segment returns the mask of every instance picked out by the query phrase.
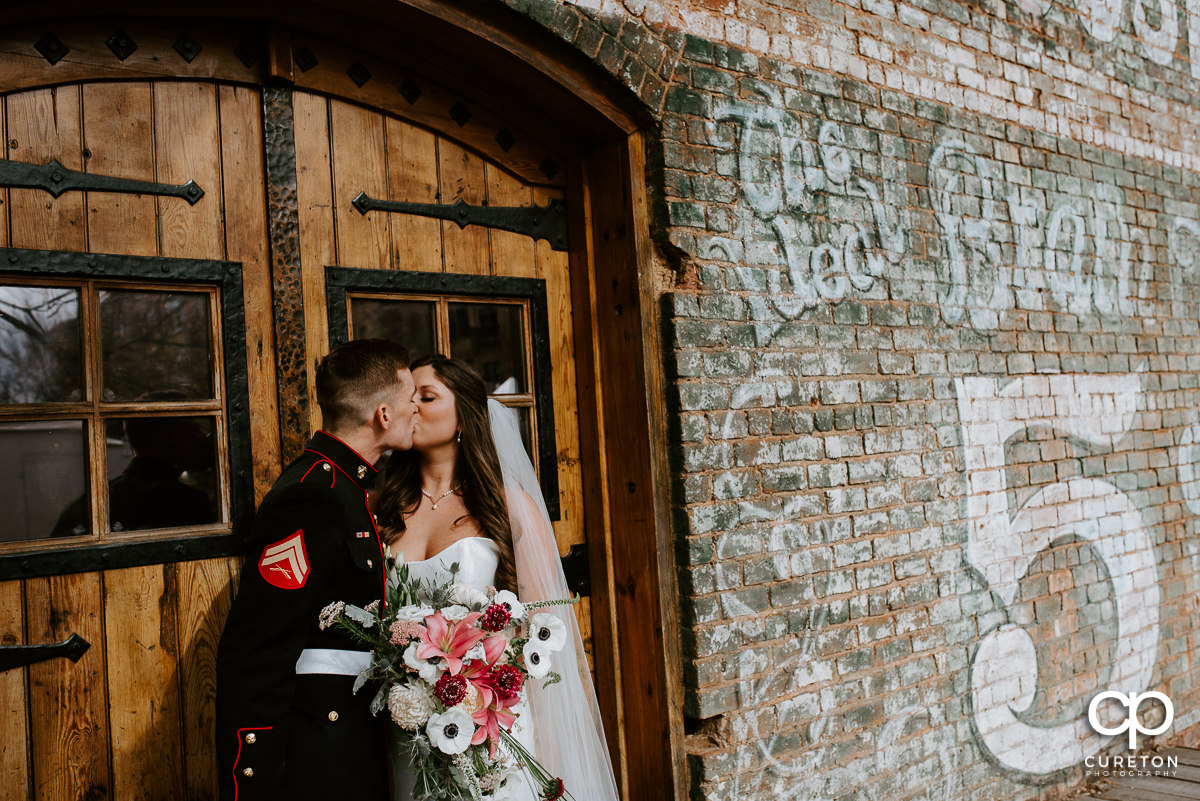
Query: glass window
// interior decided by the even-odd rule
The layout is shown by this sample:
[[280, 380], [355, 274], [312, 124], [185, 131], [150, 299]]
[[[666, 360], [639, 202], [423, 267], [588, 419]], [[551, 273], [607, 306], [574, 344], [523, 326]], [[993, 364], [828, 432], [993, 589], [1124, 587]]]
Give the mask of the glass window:
[[213, 398], [213, 346], [208, 294], [196, 292], [156, 292], [104, 290], [99, 293], [99, 315], [101, 327], [101, 359], [103, 366], [103, 399], [107, 401], [132, 401], [151, 393], [169, 390], [177, 393], [180, 400]]
[[386, 339], [403, 344], [414, 356], [437, 351], [436, 303], [431, 301], [396, 300], [363, 297], [354, 299], [351, 308], [351, 323], [354, 339], [377, 338]]
[[79, 419], [0, 423], [0, 451], [6, 455], [0, 462], [0, 501], [5, 511], [5, 522], [0, 527], [0, 542], [16, 542], [45, 539], [49, 537], [91, 535], [91, 502], [85, 491], [87, 484], [87, 433], [85, 423]]
[[521, 394], [528, 391], [526, 376], [526, 340], [522, 306], [515, 304], [450, 302], [448, 306], [448, 328], [449, 350], [451, 354], [472, 364], [481, 373], [490, 394], [501, 395]]
[[51, 285], [5, 278], [0, 283], [0, 445], [7, 457], [0, 469], [0, 502], [9, 513], [0, 525], [0, 543], [69, 538], [92, 544], [116, 538], [125, 532], [196, 527], [229, 522], [225, 456], [219, 447], [227, 425], [219, 382], [217, 288], [159, 287], [80, 278]]
[[80, 308], [80, 291], [74, 287], [0, 286], [0, 403], [70, 402], [83, 400], [84, 390], [81, 365]]
[[468, 300], [453, 295], [415, 296], [392, 294], [385, 297], [349, 294], [347, 298], [347, 315], [352, 338], [382, 337], [404, 344], [414, 358], [433, 353], [439, 353], [466, 361], [483, 377], [489, 395], [518, 413], [524, 441], [536, 468], [538, 459], [533, 422], [537, 404], [530, 373], [531, 333], [527, 302], [520, 299], [489, 298]]

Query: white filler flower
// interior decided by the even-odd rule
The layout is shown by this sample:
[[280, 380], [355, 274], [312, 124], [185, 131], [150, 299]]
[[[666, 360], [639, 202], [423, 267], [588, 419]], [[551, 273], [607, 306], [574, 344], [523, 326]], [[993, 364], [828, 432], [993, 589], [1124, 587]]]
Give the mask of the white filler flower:
[[539, 642], [544, 649], [550, 652], [557, 652], [563, 649], [566, 643], [567, 632], [565, 623], [556, 616], [546, 613], [540, 613], [533, 616], [530, 622], [530, 640]]
[[426, 687], [410, 684], [396, 684], [389, 691], [387, 704], [393, 721], [402, 728], [411, 731], [419, 729], [436, 710], [436, 701]]
[[432, 715], [426, 727], [426, 731], [433, 745], [444, 753], [451, 755], [462, 753], [470, 746], [475, 727], [471, 716], [461, 709], [452, 708], [443, 713]]

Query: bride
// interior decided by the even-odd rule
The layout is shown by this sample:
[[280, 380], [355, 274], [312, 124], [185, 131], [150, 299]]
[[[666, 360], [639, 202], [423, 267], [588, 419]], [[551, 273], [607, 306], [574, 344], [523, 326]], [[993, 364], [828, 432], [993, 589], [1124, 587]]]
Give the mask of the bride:
[[[522, 444], [515, 414], [495, 401], [488, 401], [483, 380], [465, 362], [436, 355], [415, 360], [411, 368], [417, 390], [412, 451], [393, 451], [373, 501], [381, 533], [393, 554], [402, 555], [413, 579], [432, 579], [457, 564], [456, 582], [475, 587], [514, 591], [523, 602], [570, 598], [549, 519], [532, 467]], [[563, 680], [544, 690], [540, 682], [530, 682], [513, 733], [578, 801], [616, 801], [618, 796], [590, 674], [572, 607], [555, 606], [543, 610], [561, 618], [569, 635], [566, 648], [557, 654], [553, 666]], [[392, 750], [393, 801], [411, 801], [414, 779], [404, 755]], [[526, 785], [505, 796], [523, 801], [540, 797], [540, 790]]]

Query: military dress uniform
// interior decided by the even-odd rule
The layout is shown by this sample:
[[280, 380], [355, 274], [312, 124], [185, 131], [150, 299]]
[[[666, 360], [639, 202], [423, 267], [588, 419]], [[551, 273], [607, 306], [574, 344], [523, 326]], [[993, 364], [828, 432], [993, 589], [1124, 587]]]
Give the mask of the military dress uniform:
[[320, 610], [337, 601], [362, 607], [385, 597], [385, 568], [382, 544], [365, 498], [377, 472], [351, 448], [326, 432], [318, 432], [265, 497], [252, 527], [239, 590], [221, 638], [217, 659], [216, 731], [221, 799], [357, 799], [385, 801], [389, 796], [384, 722], [369, 714], [368, 706], [374, 692], [368, 687], [356, 695], [351, 691], [356, 675], [369, 664], [370, 652], [336, 627], [319, 628]]

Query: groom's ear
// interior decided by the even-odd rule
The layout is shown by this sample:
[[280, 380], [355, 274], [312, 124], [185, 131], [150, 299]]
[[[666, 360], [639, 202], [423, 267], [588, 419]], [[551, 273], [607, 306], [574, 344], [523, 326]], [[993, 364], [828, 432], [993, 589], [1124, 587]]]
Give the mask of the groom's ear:
[[386, 430], [390, 428], [392, 421], [392, 416], [391, 411], [386, 403], [381, 403], [375, 407], [372, 419], [372, 422], [382, 430]]

